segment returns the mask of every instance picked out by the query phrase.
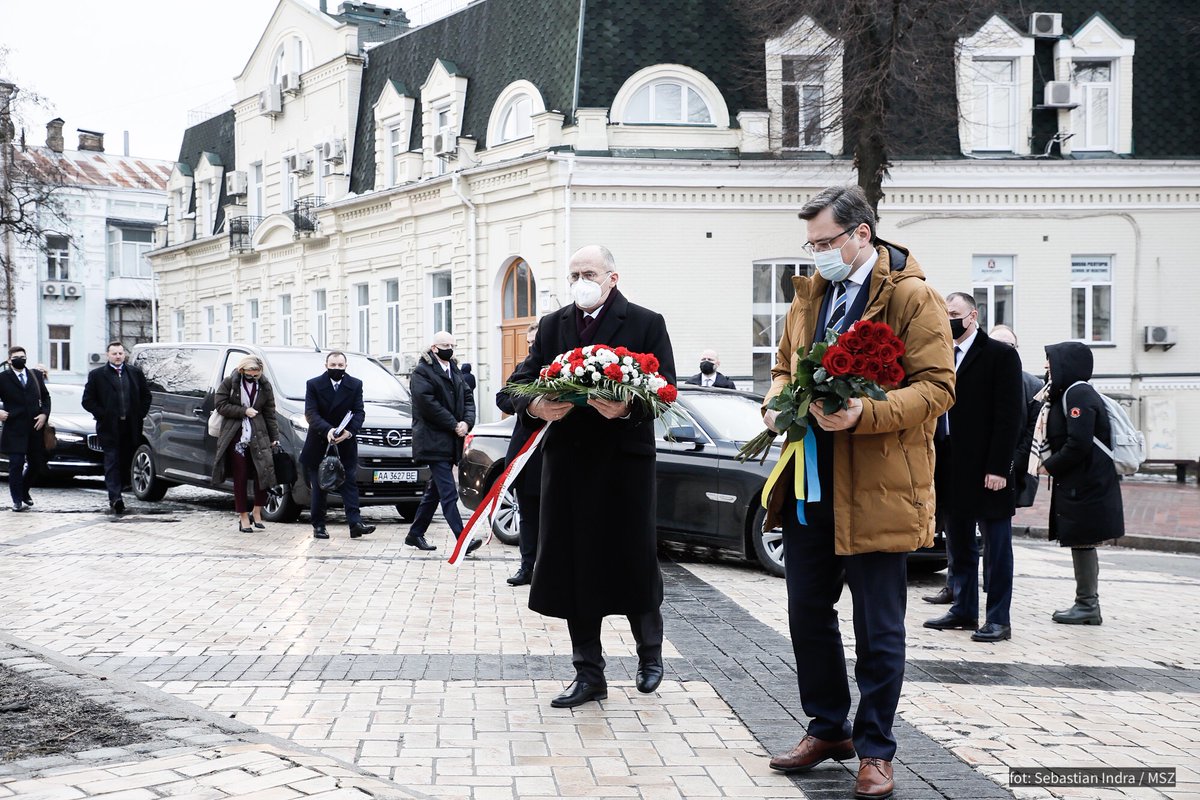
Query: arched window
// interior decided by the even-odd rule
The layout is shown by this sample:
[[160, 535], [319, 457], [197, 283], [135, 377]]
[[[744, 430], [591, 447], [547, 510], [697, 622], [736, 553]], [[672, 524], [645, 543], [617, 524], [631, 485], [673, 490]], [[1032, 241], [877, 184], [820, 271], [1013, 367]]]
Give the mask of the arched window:
[[684, 82], [675, 80], [660, 80], [642, 86], [632, 96], [626, 108], [624, 123], [673, 124], [712, 124], [712, 113], [703, 95], [694, 87]]
[[533, 134], [531, 117], [533, 112], [533, 104], [531, 98], [527, 95], [522, 94], [512, 99], [501, 113], [500, 138], [497, 143], [503, 143], [529, 137]]
[[530, 318], [536, 316], [536, 283], [532, 270], [525, 260], [518, 258], [511, 264], [505, 277], [502, 290], [503, 304], [503, 317], [505, 321]]
[[517, 80], [505, 87], [496, 97], [489, 117], [486, 142], [487, 148], [533, 137], [532, 116], [546, 112], [545, 103], [538, 88], [527, 80]]
[[302, 73], [309, 69], [309, 55], [307, 46], [301, 37], [293, 35], [286, 38], [277, 48], [272, 62], [271, 83], [276, 85], [280, 84], [283, 75], [291, 72]]

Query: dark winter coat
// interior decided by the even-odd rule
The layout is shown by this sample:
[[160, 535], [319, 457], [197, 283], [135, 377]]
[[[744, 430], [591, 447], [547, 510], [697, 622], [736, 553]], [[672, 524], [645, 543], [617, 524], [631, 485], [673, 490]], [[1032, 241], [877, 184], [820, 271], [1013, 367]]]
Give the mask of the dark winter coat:
[[[260, 377], [256, 394], [252, 407], [259, 413], [251, 419], [251, 436], [247, 451], [254, 466], [258, 485], [264, 489], [276, 485], [272, 451], [272, 443], [279, 440], [279, 433], [273, 387], [265, 377]], [[215, 410], [223, 418], [220, 433], [217, 440], [212, 477], [213, 485], [220, 486], [225, 482], [228, 453], [241, 438], [242, 422], [245, 418], [247, 407], [243, 404], [240, 375], [235, 374], [226, 378], [217, 389], [215, 400]]]
[[[529, 602], [530, 609], [549, 616], [568, 618], [641, 613], [657, 609], [663, 601], [663, 583], [657, 560], [655, 444], [653, 419], [636, 405], [628, 419], [608, 420], [591, 407], [579, 405], [552, 426], [544, 438], [539, 543]], [[657, 356], [661, 375], [673, 385], [676, 379], [672, 348], [664, 320], [660, 314], [628, 302], [618, 290], [611, 291], [590, 341], [581, 341], [575, 306], [568, 306], [543, 317], [528, 356], [511, 377], [514, 384], [534, 381], [540, 369], [559, 355], [581, 345], [604, 344]], [[516, 398], [513, 406], [531, 431], [543, 426], [545, 421], [528, 416], [529, 398]]]
[[476, 415], [473, 395], [455, 361], [451, 359], [449, 374], [441, 367], [441, 362], [427, 350], [421, 357], [410, 378], [413, 414], [413, 459], [419, 464], [442, 462], [459, 463], [463, 452], [464, 439], [455, 432], [458, 422], [466, 422], [468, 429], [474, 428]]
[[1031, 507], [1035, 502], [1038, 485], [1037, 476], [1028, 472], [1029, 459], [1038, 415], [1041, 409], [1041, 402], [1033, 398], [1040, 392], [1044, 385], [1041, 379], [1027, 372], [1022, 372], [1024, 387], [1025, 417], [1017, 445], [1014, 463], [1016, 498], [1016, 508]]
[[[106, 448], [118, 447], [123, 437], [135, 442], [141, 434], [144, 419], [151, 407], [152, 395], [141, 369], [126, 363], [122, 367], [123, 377], [119, 378], [116, 370], [108, 363], [89, 372], [80, 404], [96, 421], [96, 429], [100, 446]], [[125, 421], [120, 420], [120, 387], [118, 380], [124, 380], [127, 399], [127, 412]]]
[[[718, 371], [714, 373], [713, 388], [736, 389], [735, 383], [721, 372]], [[703, 385], [704, 373], [697, 373], [687, 379], [685, 383], [689, 385]]]
[[0, 372], [0, 401], [8, 415], [0, 433], [0, 452], [8, 454], [27, 454], [35, 449], [35, 444], [41, 442], [42, 432], [34, 430], [35, 418], [41, 414], [50, 415], [51, 399], [40, 374], [36, 374], [36, 370], [25, 368], [26, 382], [23, 387], [16, 372], [10, 369]]
[[315, 470], [329, 449], [328, 432], [340, 425], [348, 411], [352, 415], [345, 428], [353, 435], [337, 446], [337, 451], [345, 467], [348, 480], [353, 480], [357, 469], [357, 436], [365, 420], [365, 411], [362, 381], [347, 374], [343, 376], [339, 390], [335, 392], [331, 381], [324, 373], [307, 381], [305, 399], [305, 418], [309, 426], [300, 458], [301, 465]]
[[1068, 390], [1065, 414], [1063, 407], [1063, 393], [1073, 382], [1090, 380], [1093, 369], [1093, 354], [1087, 346], [1076, 341], [1046, 346], [1051, 376], [1051, 388], [1048, 398], [1047, 440], [1051, 453], [1043, 463], [1053, 480], [1049, 523], [1050, 539], [1057, 539], [1062, 546], [1089, 546], [1124, 536], [1123, 507], [1119, 481], [1113, 462], [1093, 441], [1093, 436], [1110, 447], [1111, 429], [1103, 400], [1091, 385], [1078, 385]]
[[[963, 356], [956, 373], [955, 401], [949, 412], [949, 494], [938, 496], [939, 503], [949, 503], [955, 517], [993, 520], [1012, 517], [1015, 512], [1014, 463], [1017, 442], [1024, 418], [1024, 393], [1019, 355], [1012, 347], [989, 338], [984, 331], [979, 330], [969, 349]], [[995, 492], [984, 487], [985, 476], [991, 474], [1007, 478], [1008, 482], [1004, 489]]]

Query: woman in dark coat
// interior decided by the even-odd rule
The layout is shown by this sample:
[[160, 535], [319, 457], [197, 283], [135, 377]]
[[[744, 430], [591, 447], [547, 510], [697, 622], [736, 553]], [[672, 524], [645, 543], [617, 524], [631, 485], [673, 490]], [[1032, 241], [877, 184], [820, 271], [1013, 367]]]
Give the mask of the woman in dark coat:
[[[222, 382], [217, 391], [215, 409], [223, 419], [218, 438], [212, 478], [214, 485], [221, 486], [229, 473], [234, 483], [235, 509], [239, 516], [239, 531], [246, 532], [265, 528], [261, 518], [261, 510], [266, 501], [266, 489], [276, 484], [272, 451], [272, 446], [278, 444], [279, 436], [273, 388], [263, 375], [263, 363], [255, 356], [246, 356], [238, 365], [237, 370]], [[254, 480], [253, 508], [250, 508], [247, 483]]]
[[1057, 539], [1062, 547], [1071, 547], [1076, 584], [1076, 600], [1073, 608], [1053, 613], [1053, 620], [1058, 623], [1099, 625], [1102, 621], [1098, 599], [1098, 559], [1095, 545], [1124, 536], [1123, 507], [1118, 476], [1112, 459], [1095, 443], [1094, 438], [1111, 447], [1111, 429], [1103, 399], [1088, 382], [1093, 373], [1093, 357], [1090, 349], [1078, 341], [1046, 346], [1050, 385], [1047, 398], [1046, 444], [1049, 450], [1041, 468], [1053, 478], [1049, 526], [1051, 539]]

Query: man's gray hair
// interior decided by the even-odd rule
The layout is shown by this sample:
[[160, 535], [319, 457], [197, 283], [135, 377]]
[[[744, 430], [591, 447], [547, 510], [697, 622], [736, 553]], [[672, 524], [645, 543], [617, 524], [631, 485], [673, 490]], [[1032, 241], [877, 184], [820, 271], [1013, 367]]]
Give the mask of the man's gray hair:
[[813, 197], [805, 204], [799, 214], [800, 219], [807, 221], [812, 219], [826, 208], [830, 208], [835, 222], [843, 228], [865, 224], [869, 225], [871, 239], [874, 240], [876, 235], [876, 216], [862, 189], [855, 185], [829, 187]]
[[613, 253], [606, 247], [600, 244], [598, 248], [603, 259], [606, 271], [616, 271], [616, 262]]

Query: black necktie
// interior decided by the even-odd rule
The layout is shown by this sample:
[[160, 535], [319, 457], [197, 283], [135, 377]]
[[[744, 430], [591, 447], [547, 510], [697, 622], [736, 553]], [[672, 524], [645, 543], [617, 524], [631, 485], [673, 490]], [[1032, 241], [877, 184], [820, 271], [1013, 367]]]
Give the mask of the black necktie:
[[961, 347], [956, 345], [954, 348], [954, 360], [955, 370], [957, 370], [959, 363], [959, 357], [962, 352]]
[[22, 387], [24, 388], [26, 385], [26, 374], [23, 370], [18, 376]]
[[339, 391], [340, 387], [340, 382], [334, 382], [333, 385], [333, 389], [336, 394]]
[[840, 332], [840, 326], [846, 315], [847, 309], [847, 301], [848, 295], [846, 286], [844, 280], [834, 283], [835, 292], [833, 304], [831, 308], [829, 319], [827, 327], [836, 330]]

